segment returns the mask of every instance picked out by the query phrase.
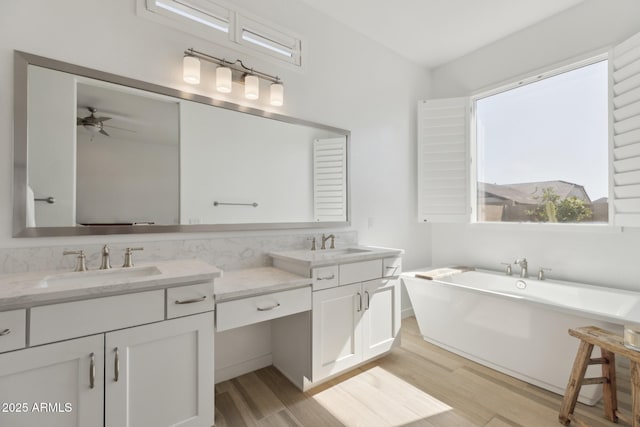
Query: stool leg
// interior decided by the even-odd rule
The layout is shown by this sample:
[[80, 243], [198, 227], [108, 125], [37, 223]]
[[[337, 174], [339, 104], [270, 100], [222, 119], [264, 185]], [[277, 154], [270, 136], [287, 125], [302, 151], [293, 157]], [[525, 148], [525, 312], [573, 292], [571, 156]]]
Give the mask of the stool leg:
[[601, 350], [602, 358], [606, 359], [607, 363], [602, 364], [602, 376], [607, 378], [608, 382], [603, 384], [603, 398], [605, 417], [612, 422], [617, 422], [617, 418], [616, 414], [617, 408], [616, 370], [615, 365], [615, 354], [602, 348]]
[[632, 360], [630, 364], [631, 387], [632, 399], [632, 427], [640, 427], [640, 367], [638, 366], [638, 362]]
[[573, 413], [577, 402], [578, 396], [591, 356], [594, 345], [581, 340], [576, 356], [562, 403], [559, 414], [559, 422], [564, 425], [568, 425], [570, 422], [569, 415]]

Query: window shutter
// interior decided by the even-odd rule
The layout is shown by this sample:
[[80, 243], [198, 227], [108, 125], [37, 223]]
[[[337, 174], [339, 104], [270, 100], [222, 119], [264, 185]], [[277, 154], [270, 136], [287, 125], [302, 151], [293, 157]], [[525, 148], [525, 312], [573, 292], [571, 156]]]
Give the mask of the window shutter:
[[339, 138], [319, 139], [314, 140], [313, 147], [314, 179], [314, 215], [315, 221], [322, 221], [343, 222], [347, 220], [347, 191], [346, 187], [347, 179], [347, 156], [346, 137], [337, 137]]
[[429, 222], [451, 222], [462, 223], [470, 221], [469, 168], [469, 97], [418, 101], [418, 216], [420, 221]]
[[613, 104], [611, 108], [613, 115], [613, 203], [614, 224], [618, 226], [640, 226], [640, 32], [614, 48], [612, 54], [612, 68]]

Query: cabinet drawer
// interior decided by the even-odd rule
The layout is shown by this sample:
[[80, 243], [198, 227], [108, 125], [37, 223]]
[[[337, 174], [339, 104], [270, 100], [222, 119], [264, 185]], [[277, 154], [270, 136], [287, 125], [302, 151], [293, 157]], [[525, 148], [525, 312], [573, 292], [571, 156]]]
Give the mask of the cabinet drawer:
[[213, 311], [215, 307], [214, 298], [214, 286], [213, 282], [199, 284], [172, 288], [167, 289], [167, 319], [203, 312]]
[[383, 264], [382, 277], [387, 277], [398, 276], [402, 271], [402, 257], [390, 257], [383, 259]]
[[164, 320], [164, 290], [153, 291], [106, 297], [31, 308], [30, 339], [30, 345], [35, 345], [88, 335], [132, 326]]
[[0, 352], [3, 352], [22, 348], [26, 346], [26, 310], [13, 310], [15, 311], [0, 312]]
[[339, 284], [342, 285], [370, 280], [382, 277], [382, 259], [373, 260], [346, 264], [341, 264], [339, 267]]
[[311, 287], [307, 287], [241, 299], [220, 303], [216, 305], [216, 331], [222, 331], [264, 321], [297, 313], [310, 310], [311, 308]]
[[333, 265], [331, 266], [312, 268], [312, 278], [313, 280], [312, 285], [314, 291], [330, 288], [338, 286], [339, 269], [337, 265]]

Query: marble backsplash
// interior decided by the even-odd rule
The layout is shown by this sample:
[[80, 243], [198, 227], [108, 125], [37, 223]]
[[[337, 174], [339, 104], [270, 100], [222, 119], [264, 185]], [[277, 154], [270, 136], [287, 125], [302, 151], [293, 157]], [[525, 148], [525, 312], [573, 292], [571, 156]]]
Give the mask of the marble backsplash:
[[[234, 270], [272, 265], [267, 253], [273, 251], [295, 250], [310, 248], [311, 244], [308, 239], [313, 235], [319, 240], [319, 235], [310, 233], [255, 236], [240, 236], [198, 239], [189, 239], [165, 241], [141, 241], [134, 243], [119, 243], [109, 244], [112, 267], [122, 266], [124, 249], [128, 247], [144, 247], [143, 251], [135, 252], [133, 258], [135, 262], [149, 262], [161, 260], [198, 258], [224, 270]], [[87, 268], [96, 269], [100, 266], [102, 245], [93, 244], [75, 245], [17, 248], [0, 248], [0, 273], [17, 273], [30, 271], [53, 270], [72, 271], [76, 261], [76, 256], [63, 256], [63, 250], [85, 250]], [[341, 247], [357, 244], [357, 231], [334, 233], [337, 237], [336, 246]]]

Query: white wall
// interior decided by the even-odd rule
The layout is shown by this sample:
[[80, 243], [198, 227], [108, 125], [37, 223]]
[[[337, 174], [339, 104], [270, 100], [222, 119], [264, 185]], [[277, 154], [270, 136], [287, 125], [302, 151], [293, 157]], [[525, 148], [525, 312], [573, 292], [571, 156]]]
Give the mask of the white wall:
[[[284, 114], [351, 130], [351, 197], [352, 230], [358, 231], [360, 243], [406, 248], [405, 267], [412, 268], [430, 262], [430, 229], [416, 222], [415, 146], [415, 108], [417, 100], [428, 96], [430, 76], [421, 68], [296, 0], [236, 0], [233, 5], [299, 34], [304, 40], [304, 68], [300, 70], [239, 53], [136, 16], [134, 0], [123, 1], [69, 0], [54, 2], [46, 0], [8, 0], [3, 2], [0, 17], [0, 93], [5, 94], [0, 99], [0, 236], [0, 248], [65, 245], [135, 242], [140, 236], [110, 236], [34, 239], [11, 239], [13, 53], [15, 49], [183, 90], [195, 90], [181, 81], [183, 51], [190, 47], [221, 57], [242, 59], [257, 69], [280, 76], [285, 83], [285, 105], [279, 108], [263, 107]], [[229, 236], [229, 233], [197, 233], [184, 235], [143, 236], [145, 240], [159, 240]], [[219, 98], [244, 103], [234, 96], [214, 95], [210, 83], [199, 89]], [[313, 230], [316, 236], [326, 230]], [[310, 233], [301, 229], [292, 233]], [[253, 233], [235, 233], [245, 236]]]
[[[183, 224], [232, 223], [313, 222], [313, 179], [312, 148], [314, 139], [328, 136], [326, 131], [245, 114], [183, 100], [181, 104], [180, 147], [181, 176], [180, 183], [180, 216]], [[214, 201], [230, 203], [258, 203], [257, 207], [243, 206], [213, 205]]]
[[[179, 151], [178, 144], [163, 144], [119, 137], [112, 131], [111, 136], [95, 135], [92, 142], [89, 132], [78, 128], [77, 165], [77, 223], [112, 223], [153, 222], [157, 224], [178, 224], [179, 176]], [[178, 126], [176, 103], [176, 135]]]
[[[530, 262], [530, 269], [534, 274], [540, 265], [554, 269], [547, 276], [609, 286], [639, 290], [637, 259], [640, 230], [625, 230], [621, 232], [603, 232], [587, 227], [578, 232], [565, 228], [559, 230], [541, 226], [477, 225], [433, 225], [433, 265], [468, 264], [494, 269], [501, 269], [500, 262], [512, 262], [517, 257], [526, 256]], [[523, 76], [616, 43], [640, 30], [640, 2], [633, 0], [620, 0], [613, 2], [598, 0], [588, 0], [554, 17], [432, 71], [433, 97], [450, 97], [470, 94]]]
[[43, 198], [54, 197], [56, 203], [35, 202], [35, 226], [75, 226], [76, 200], [76, 171], [74, 162], [76, 151], [76, 127], [75, 123], [76, 105], [76, 81], [71, 75], [37, 67], [29, 67], [28, 108], [29, 117], [28, 130], [29, 139], [28, 154], [33, 166], [28, 169], [28, 182], [34, 193], [35, 198]]

